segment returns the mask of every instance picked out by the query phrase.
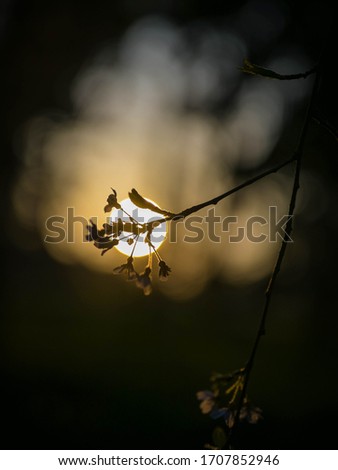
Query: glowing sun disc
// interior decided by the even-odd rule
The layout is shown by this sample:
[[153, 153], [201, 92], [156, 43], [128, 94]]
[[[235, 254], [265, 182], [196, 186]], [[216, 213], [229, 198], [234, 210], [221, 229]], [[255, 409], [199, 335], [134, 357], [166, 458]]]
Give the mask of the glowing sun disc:
[[[133, 238], [131, 233], [129, 237], [127, 232], [122, 232], [119, 238], [120, 238], [119, 244], [114, 248], [125, 255], [130, 256], [134, 248], [133, 257], [138, 257], [147, 256], [149, 253], [149, 245], [144, 242], [146, 234], [140, 234], [136, 246], [135, 245], [135, 239], [133, 244], [128, 244], [128, 239]], [[139, 208], [128, 199], [126, 199], [120, 202], [123, 209], [134, 219], [143, 224], [153, 220], [157, 220], [162, 218], [161, 214], [159, 214], [148, 209]], [[156, 250], [161, 246], [166, 237], [166, 222], [163, 222], [154, 229], [150, 237], [151, 242]], [[126, 222], [130, 222], [129, 217], [120, 209], [114, 208], [110, 215], [110, 222], [117, 222], [119, 218]], [[147, 199], [150, 202], [156, 205], [154, 201]]]

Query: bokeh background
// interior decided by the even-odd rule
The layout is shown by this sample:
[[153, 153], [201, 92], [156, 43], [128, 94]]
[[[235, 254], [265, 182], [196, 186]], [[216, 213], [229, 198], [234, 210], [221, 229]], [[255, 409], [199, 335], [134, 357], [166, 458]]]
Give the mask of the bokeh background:
[[[156, 284], [150, 298], [110, 273], [126, 258], [114, 251], [101, 257], [92, 245], [83, 242], [82, 225], [74, 224], [74, 238], [59, 244], [45, 244], [47, 217], [66, 216], [68, 206], [84, 218], [96, 217], [104, 222], [103, 206], [112, 185], [123, 200], [132, 186], [168, 210], [178, 211], [225, 191], [292, 154], [300, 132], [311, 87], [311, 78], [292, 82], [279, 82], [243, 75], [239, 69], [244, 58], [282, 73], [299, 73], [313, 66], [321, 53], [324, 40], [324, 72], [316, 109], [337, 127], [335, 63], [336, 37], [330, 11], [323, 2], [310, 2], [302, 8], [292, 2], [253, 0], [236, 2], [162, 1], [104, 1], [99, 2], [6, 0], [0, 6], [3, 105], [1, 191], [3, 265], [1, 334], [2, 420], [2, 448], [194, 449], [211, 442], [211, 433], [216, 423], [200, 413], [195, 392], [209, 387], [208, 378], [212, 371], [227, 372], [242, 366], [248, 357], [264, 300], [264, 292], [278, 248], [278, 243], [230, 243], [223, 234], [220, 245], [206, 239], [196, 244], [183, 243], [184, 228], [178, 230], [178, 243], [164, 243], [161, 253], [174, 272], [166, 284]], [[265, 419], [256, 426], [244, 425], [237, 436], [237, 447], [250, 449], [287, 448], [336, 448], [336, 440], [329, 427], [338, 419], [337, 364], [337, 178], [338, 168], [337, 141], [313, 121], [308, 132], [294, 231], [294, 244], [289, 247], [272, 301], [267, 334], [261, 344], [249, 390], [252, 401], [263, 409]], [[252, 215], [266, 216], [270, 205], [277, 205], [281, 215], [286, 213], [291, 190], [292, 168], [286, 168], [218, 204], [216, 215], [238, 215], [241, 223]]]

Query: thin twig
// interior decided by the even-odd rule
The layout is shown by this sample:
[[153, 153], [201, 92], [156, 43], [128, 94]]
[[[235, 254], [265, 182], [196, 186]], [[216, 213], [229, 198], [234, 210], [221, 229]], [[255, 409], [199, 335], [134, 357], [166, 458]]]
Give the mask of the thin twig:
[[[294, 155], [289, 159], [271, 168], [224, 193], [212, 199], [186, 209], [176, 214], [170, 214], [164, 218], [152, 221], [151, 223], [146, 225], [148, 230], [151, 229], [151, 226], [156, 223], [163, 223], [167, 221], [184, 218], [210, 205], [215, 205], [222, 200], [234, 193], [244, 188], [269, 175], [278, 171], [285, 166], [294, 161], [298, 160], [299, 145], [298, 148]], [[239, 69], [244, 72], [250, 74], [263, 76], [267, 78], [274, 78], [280, 80], [289, 80], [304, 79], [308, 77], [309, 75], [314, 74], [318, 75], [318, 65], [316, 65], [308, 71], [296, 74], [282, 75], [254, 64], [251, 64], [248, 60], [244, 60], [244, 66]]]
[[267, 176], [278, 171], [285, 166], [296, 160], [296, 154], [294, 156], [272, 168], [271, 168], [252, 178], [237, 186], [214, 198], [200, 204], [193, 206], [182, 211], [173, 218], [184, 218], [210, 205], [215, 205], [222, 200], [236, 192], [246, 187]]
[[301, 73], [293, 74], [280, 74], [274, 71], [252, 63], [248, 59], [244, 59], [243, 66], [239, 68], [243, 72], [247, 74], [260, 76], [271, 79], [284, 80], [292, 80], [305, 79], [310, 75], [315, 73], [317, 69], [317, 65], [306, 71]]
[[186, 209], [180, 212], [164, 218], [153, 220], [149, 223], [145, 225], [145, 229], [148, 230], [150, 229], [150, 225], [159, 224], [172, 220], [176, 220], [184, 218], [206, 207], [211, 205], [215, 205], [222, 200], [236, 192], [244, 188], [253, 184], [263, 178], [269, 175], [277, 172], [284, 167], [293, 162], [296, 161], [297, 157], [295, 153], [292, 157], [277, 165], [259, 174], [254, 177], [216, 197], [199, 204]]
[[244, 380], [243, 387], [238, 404], [233, 428], [231, 430], [230, 440], [232, 440], [238, 425], [240, 412], [246, 396], [247, 388], [257, 351], [261, 338], [265, 335], [266, 329], [266, 321], [269, 309], [273, 289], [284, 259], [286, 248], [292, 232], [293, 227], [292, 222], [295, 209], [298, 190], [300, 186], [299, 181], [304, 145], [312, 115], [313, 107], [319, 84], [320, 74], [317, 68], [316, 76], [308, 106], [302, 130], [300, 134], [299, 140], [295, 154], [296, 156], [296, 165], [293, 185], [289, 207], [289, 212], [290, 217], [286, 225], [284, 237], [278, 254], [275, 266], [269, 281], [265, 296], [265, 302], [254, 343], [244, 372]]
[[316, 114], [312, 118], [314, 121], [325, 129], [338, 141], [338, 131], [325, 119]]

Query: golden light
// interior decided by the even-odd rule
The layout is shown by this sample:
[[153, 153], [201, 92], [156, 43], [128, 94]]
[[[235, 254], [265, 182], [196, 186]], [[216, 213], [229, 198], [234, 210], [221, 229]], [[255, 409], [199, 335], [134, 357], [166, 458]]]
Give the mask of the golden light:
[[[129, 199], [125, 199], [120, 203], [123, 209], [113, 209], [110, 216], [110, 222], [117, 222], [119, 218], [124, 222], [130, 222], [131, 220], [129, 216], [133, 219], [142, 224], [156, 220], [162, 219], [162, 215], [148, 209], [139, 208]], [[115, 248], [121, 253], [130, 256], [132, 252], [134, 257], [141, 257], [149, 255], [149, 245], [145, 241], [146, 234], [141, 234], [135, 238], [132, 244], [129, 244], [133, 237], [128, 233], [122, 232], [119, 238], [120, 242]], [[156, 250], [160, 247], [166, 238], [167, 224], [164, 222], [155, 227], [150, 237], [150, 241]], [[157, 205], [154, 201], [147, 199], [150, 202]]]
[[[47, 219], [53, 214], [67, 219], [67, 207], [75, 207], [76, 213], [88, 221], [99, 213], [105, 223], [101, 210], [111, 185], [115, 186], [119, 194], [126, 194], [132, 186], [151, 189], [151, 196], [160, 199], [164, 207], [180, 210], [222, 193], [240, 182], [233, 170], [239, 164], [248, 169], [261, 165], [275, 146], [282, 131], [289, 107], [297, 106], [307, 91], [306, 84], [293, 83], [295, 88], [286, 91], [275, 82], [247, 81], [238, 90], [230, 110], [218, 119], [200, 111], [208, 102], [233, 91], [239, 82], [238, 65], [247, 54], [245, 41], [228, 29], [201, 36], [203, 44], [193, 61], [187, 61], [184, 55], [176, 52], [188, 47], [180, 30], [168, 24], [144, 17], [129, 28], [119, 44], [111, 48], [105, 46], [76, 77], [70, 93], [77, 119], [55, 119], [53, 113], [32, 117], [22, 129], [22, 167], [12, 196], [18, 223], [35, 236], [36, 229], [45, 237]], [[200, 294], [211, 279], [220, 276], [229, 283], [250, 284], [269, 275], [276, 255], [275, 245], [268, 242], [256, 244], [246, 240], [239, 244], [229, 243], [229, 233], [220, 234], [223, 244], [210, 242], [207, 237], [199, 243], [183, 243], [186, 230], [183, 224], [172, 223], [173, 233], [177, 229], [178, 243], [167, 243], [159, 248], [173, 271], [170, 281], [159, 285], [164, 294], [175, 299], [186, 300]], [[217, 206], [217, 215], [223, 218], [230, 214], [239, 216], [239, 224], [255, 214], [266, 216], [270, 204], [287, 209], [288, 200], [285, 189], [290, 182], [287, 174], [273, 175], [240, 193], [240, 198], [229, 198]], [[111, 273], [112, 263], [121, 264], [125, 255], [130, 255], [133, 248], [126, 240], [119, 243], [118, 250], [101, 257], [95, 247], [83, 246], [83, 225], [75, 223], [74, 243], [63, 242], [43, 245], [56, 262], [67, 264], [79, 264], [98, 272]], [[298, 55], [287, 64], [281, 57], [271, 68], [285, 70], [299, 69], [302, 56]], [[15, 226], [16, 242], [22, 249], [38, 249]], [[229, 52], [218, 62], [217, 54], [210, 56], [205, 51], [214, 50], [214, 43]], [[197, 112], [182, 113], [182, 102], [192, 100], [196, 105]], [[148, 252], [146, 243], [139, 241], [135, 256], [145, 256]], [[156, 239], [162, 234], [155, 232], [152, 237], [157, 247], [161, 244]], [[218, 69], [221, 73], [221, 85], [217, 85]], [[111, 59], [116, 56], [121, 58], [116, 62]], [[223, 77], [230, 86], [224, 86]], [[224, 75], [224, 63], [228, 72]], [[139, 216], [144, 210], [138, 209]]]

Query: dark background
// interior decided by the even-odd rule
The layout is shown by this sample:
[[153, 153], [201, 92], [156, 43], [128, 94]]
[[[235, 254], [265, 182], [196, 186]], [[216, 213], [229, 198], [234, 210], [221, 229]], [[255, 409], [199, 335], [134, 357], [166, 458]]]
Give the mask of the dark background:
[[[113, 289], [110, 276], [97, 274], [80, 267], [57, 264], [44, 250], [38, 233], [26, 233], [14, 219], [11, 192], [21, 165], [15, 142], [18, 130], [32, 116], [49, 109], [58, 109], [71, 115], [70, 84], [83, 63], [104, 43], [114, 43], [135, 19], [153, 13], [164, 15], [179, 25], [201, 19], [220, 24], [245, 2], [111, 1], [89, 2], [61, 1], [13, 1], [1, 4], [1, 71], [3, 122], [1, 185], [3, 285], [1, 331], [2, 448], [95, 449], [174, 449], [202, 448], [211, 438], [214, 422], [201, 414], [195, 396], [197, 390], [207, 388], [211, 370], [231, 370], [242, 365], [247, 357], [262, 305], [266, 280], [246, 287], [232, 287], [214, 279], [198, 298], [184, 302], [174, 302], [156, 292], [148, 299], [130, 292], [130, 285], [120, 282]], [[337, 142], [325, 131], [312, 122], [306, 144], [305, 167], [323, 182], [328, 201], [325, 211], [312, 223], [310, 215], [317, 206], [305, 208], [309, 217], [298, 217], [295, 229], [296, 245], [290, 248], [273, 298], [267, 336], [262, 342], [250, 386], [250, 396], [264, 411], [264, 420], [255, 426], [243, 425], [237, 437], [237, 447], [250, 449], [289, 448], [336, 448], [336, 439], [332, 430], [338, 418], [336, 363], [337, 357], [337, 223], [336, 218], [338, 158]], [[333, 21], [331, 13], [322, 2], [309, 2], [305, 8], [286, 1], [291, 20], [275, 48], [301, 46], [313, 63], [317, 60], [325, 37]], [[318, 100], [320, 111], [337, 126], [335, 65], [336, 59], [336, 37], [334, 31], [326, 42], [322, 84]], [[290, 120], [271, 159], [279, 158], [295, 141], [304, 116], [304, 107]], [[271, 50], [271, 44], [256, 41], [252, 32], [250, 51], [254, 62], [262, 63]], [[20, 250], [13, 234], [37, 239], [39, 248], [33, 251]], [[298, 264], [298, 246], [305, 246], [308, 254], [306, 263]], [[258, 2], [259, 10], [269, 6]], [[311, 194], [311, 188], [301, 189]]]

